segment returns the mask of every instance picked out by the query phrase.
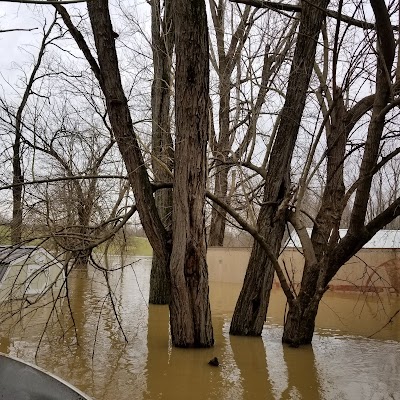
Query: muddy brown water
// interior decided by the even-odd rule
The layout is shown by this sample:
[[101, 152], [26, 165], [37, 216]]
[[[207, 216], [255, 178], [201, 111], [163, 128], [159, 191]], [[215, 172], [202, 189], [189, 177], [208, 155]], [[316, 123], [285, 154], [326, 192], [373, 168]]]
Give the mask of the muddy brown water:
[[[75, 324], [71, 323], [67, 305], [65, 301], [57, 317], [49, 322], [35, 361], [35, 351], [51, 308], [43, 308], [28, 316], [24, 324], [14, 325], [12, 320], [1, 324], [0, 331], [0, 351], [37, 363], [41, 367], [65, 379], [97, 400], [144, 400], [169, 399], [218, 400], [222, 399], [245, 400], [270, 399], [347, 399], [351, 400], [400, 399], [400, 314], [386, 328], [382, 328], [400, 307], [400, 298], [371, 295], [329, 293], [325, 296], [318, 315], [316, 333], [312, 346], [293, 349], [281, 344], [283, 312], [285, 308], [284, 297], [280, 290], [274, 290], [264, 331], [260, 339], [229, 336], [229, 323], [240, 288], [237, 284], [210, 283], [210, 295], [216, 344], [213, 349], [179, 349], [171, 347], [168, 328], [168, 308], [164, 306], [148, 306], [147, 301], [151, 260], [142, 260], [112, 275], [113, 300], [128, 342], [124, 340], [107, 294], [107, 287], [102, 273], [92, 271], [74, 274], [70, 282], [70, 295]], [[220, 359], [220, 367], [210, 367], [207, 362], [216, 355]], [[119, 259], [114, 259], [114, 265], [120, 265]]]

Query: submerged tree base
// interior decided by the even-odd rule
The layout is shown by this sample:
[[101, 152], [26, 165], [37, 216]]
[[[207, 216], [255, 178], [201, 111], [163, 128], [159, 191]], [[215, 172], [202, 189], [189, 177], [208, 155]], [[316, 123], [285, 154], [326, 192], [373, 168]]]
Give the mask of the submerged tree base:
[[289, 306], [289, 310], [286, 318], [282, 340], [282, 342], [294, 347], [298, 347], [302, 345], [307, 345], [311, 344], [314, 332], [316, 315], [318, 310], [319, 301], [314, 299], [307, 305], [301, 305], [297, 299], [292, 302]]

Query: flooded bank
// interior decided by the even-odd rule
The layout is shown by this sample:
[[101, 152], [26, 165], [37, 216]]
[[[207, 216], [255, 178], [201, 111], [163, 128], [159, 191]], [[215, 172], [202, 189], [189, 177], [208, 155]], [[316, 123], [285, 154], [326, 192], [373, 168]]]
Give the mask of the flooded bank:
[[[38, 365], [70, 382], [97, 400], [166, 399], [211, 399], [355, 399], [400, 399], [400, 315], [384, 328], [390, 318], [400, 307], [400, 297], [331, 293], [325, 296], [317, 320], [317, 332], [312, 345], [295, 350], [281, 344], [284, 304], [284, 295], [278, 290], [274, 290], [264, 331], [261, 338], [233, 337], [229, 335], [229, 324], [240, 287], [236, 284], [211, 283], [210, 296], [216, 345], [211, 349], [174, 349], [169, 341], [168, 312], [167, 306], [147, 306], [150, 260], [143, 260], [111, 276], [115, 311], [109, 298], [106, 282], [102, 273], [91, 270], [87, 273], [75, 273], [70, 282], [70, 304], [64, 303], [55, 320], [50, 321], [46, 333], [41, 335], [50, 309], [41, 309], [21, 326], [9, 322], [0, 326], [0, 350], [32, 362], [40, 339], [41, 344], [36, 361]], [[209, 366], [208, 361], [215, 356], [220, 359], [219, 368]], [[124, 333], [120, 330], [114, 311], [119, 315]], [[69, 308], [73, 310], [74, 324], [69, 314]]]

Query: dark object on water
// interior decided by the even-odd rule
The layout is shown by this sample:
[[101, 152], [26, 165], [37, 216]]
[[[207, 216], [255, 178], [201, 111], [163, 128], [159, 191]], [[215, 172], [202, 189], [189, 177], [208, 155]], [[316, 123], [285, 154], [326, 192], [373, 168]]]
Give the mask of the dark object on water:
[[71, 385], [35, 366], [5, 355], [0, 353], [0, 400], [90, 400], [90, 398]]
[[215, 357], [211, 359], [208, 363], [209, 365], [217, 367], [219, 366], [219, 361], [217, 357]]

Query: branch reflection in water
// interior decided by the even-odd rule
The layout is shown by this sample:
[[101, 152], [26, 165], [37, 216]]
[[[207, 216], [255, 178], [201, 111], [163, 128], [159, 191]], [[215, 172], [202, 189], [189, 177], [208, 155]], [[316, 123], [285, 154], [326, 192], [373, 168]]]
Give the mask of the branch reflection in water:
[[[143, 260], [109, 276], [115, 305], [122, 321], [122, 326], [129, 342], [125, 343], [114, 313], [103, 274], [92, 269], [73, 273], [69, 282], [74, 325], [66, 301], [57, 317], [49, 326], [36, 361], [38, 365], [70, 382], [98, 400], [165, 399], [211, 399], [249, 400], [254, 399], [328, 399], [340, 398], [356, 400], [390, 398], [400, 392], [399, 374], [400, 348], [398, 333], [399, 322], [395, 321], [377, 336], [380, 340], [365, 339], [354, 334], [367, 336], [381, 327], [394, 309], [400, 306], [399, 298], [392, 297], [383, 311], [383, 300], [371, 297], [363, 301], [358, 294], [328, 294], [318, 319], [320, 327], [311, 347], [292, 349], [281, 345], [283, 297], [279, 290], [273, 293], [268, 317], [262, 338], [248, 338], [229, 336], [229, 323], [240, 288], [240, 285], [211, 282], [210, 290], [216, 345], [213, 349], [173, 349], [169, 339], [168, 306], [148, 306], [147, 299], [151, 260]], [[2, 324], [0, 328], [0, 351], [32, 361], [49, 311], [48, 307], [39, 311], [23, 324], [14, 326], [15, 320]], [[217, 355], [220, 367], [211, 367], [207, 362]], [[121, 263], [116, 257], [114, 264]], [[6, 309], [1, 306], [1, 314]]]

